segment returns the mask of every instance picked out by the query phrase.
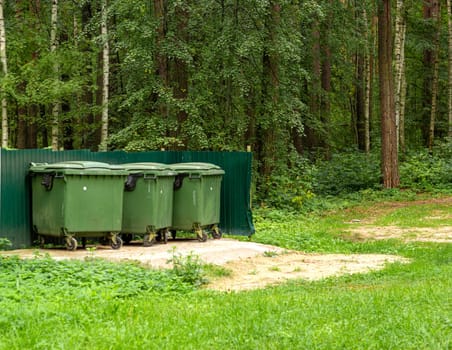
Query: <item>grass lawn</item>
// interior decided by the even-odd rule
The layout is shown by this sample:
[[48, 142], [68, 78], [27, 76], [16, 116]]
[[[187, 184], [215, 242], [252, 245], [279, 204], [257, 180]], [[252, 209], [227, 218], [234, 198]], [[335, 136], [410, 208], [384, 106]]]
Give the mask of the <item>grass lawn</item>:
[[135, 264], [115, 264], [93, 259], [83, 262], [57, 262], [45, 257], [38, 257], [27, 262], [14, 258], [0, 258], [0, 349], [312, 349], [452, 349], [452, 243], [405, 242], [400, 240], [354, 241], [343, 234], [357, 220], [373, 219], [368, 225], [422, 226], [420, 217], [434, 218], [426, 227], [451, 226], [451, 206], [422, 203], [395, 206], [367, 203], [347, 209], [303, 216], [266, 210], [256, 213], [256, 234], [253, 240], [298, 250], [315, 252], [376, 253], [396, 254], [413, 259], [411, 264], [392, 264], [377, 272], [331, 278], [314, 282], [295, 280], [276, 287], [250, 291], [226, 293], [195, 289], [189, 270], [185, 275], [168, 272], [146, 270]]

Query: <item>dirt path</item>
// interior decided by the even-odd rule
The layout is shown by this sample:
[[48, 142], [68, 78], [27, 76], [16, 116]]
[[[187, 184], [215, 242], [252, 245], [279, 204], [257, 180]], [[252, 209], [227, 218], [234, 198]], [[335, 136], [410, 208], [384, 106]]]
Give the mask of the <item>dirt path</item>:
[[224, 266], [230, 272], [230, 276], [212, 281], [206, 288], [224, 291], [234, 291], [265, 287], [269, 285], [283, 282], [289, 279], [300, 278], [311, 280], [349, 273], [361, 273], [383, 268], [385, 264], [397, 261], [406, 262], [407, 260], [396, 256], [371, 254], [352, 255], [330, 254], [321, 255], [315, 254], [303, 254], [299, 252], [289, 251], [273, 246], [250, 242], [246, 242], [223, 238], [219, 240], [209, 239], [205, 244], [193, 240], [169, 242], [167, 245], [157, 244], [151, 247], [145, 247], [137, 243], [114, 250], [107, 246], [94, 246], [87, 250], [79, 248], [74, 252], [70, 252], [64, 249], [29, 249], [0, 252], [1, 254], [16, 255], [26, 258], [31, 258], [37, 255], [48, 254], [56, 260], [67, 259], [84, 259], [88, 257], [99, 257], [114, 261], [134, 260], [152, 268], [170, 268], [168, 261], [175, 253], [182, 256], [193, 254], [198, 255], [203, 262]]
[[446, 225], [433, 228], [429, 227], [414, 227], [404, 228], [396, 226], [376, 226], [375, 222], [378, 217], [388, 214], [402, 207], [429, 205], [434, 204], [447, 205], [451, 208], [449, 212], [432, 210], [429, 215], [422, 218], [426, 221], [442, 220], [444, 222], [450, 223], [452, 218], [452, 196], [448, 197], [437, 198], [426, 200], [419, 200], [407, 202], [388, 202], [378, 203], [369, 208], [364, 208], [362, 213], [365, 219], [359, 220], [353, 220], [350, 224], [355, 225], [342, 236], [345, 238], [360, 241], [392, 239], [399, 239], [407, 242], [412, 241], [434, 242], [441, 243], [452, 243], [452, 226]]

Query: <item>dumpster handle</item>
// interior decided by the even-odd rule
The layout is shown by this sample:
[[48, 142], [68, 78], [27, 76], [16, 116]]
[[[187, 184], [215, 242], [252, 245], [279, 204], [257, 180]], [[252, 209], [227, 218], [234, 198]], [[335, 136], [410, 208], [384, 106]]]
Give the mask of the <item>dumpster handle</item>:
[[47, 174], [43, 174], [41, 185], [45, 187], [46, 191], [51, 191], [53, 187], [53, 180], [55, 176], [55, 173], [45, 173]]
[[183, 183], [183, 179], [189, 175], [186, 173], [178, 173], [180, 174], [176, 175], [173, 186], [174, 191], [175, 191], [181, 188]]
[[137, 179], [142, 176], [144, 175], [142, 173], [138, 173], [136, 174], [129, 174], [124, 184], [124, 190], [130, 192], [135, 190]]
[[201, 177], [201, 175], [199, 174], [192, 174], [192, 172], [189, 176], [189, 179], [200, 179]]

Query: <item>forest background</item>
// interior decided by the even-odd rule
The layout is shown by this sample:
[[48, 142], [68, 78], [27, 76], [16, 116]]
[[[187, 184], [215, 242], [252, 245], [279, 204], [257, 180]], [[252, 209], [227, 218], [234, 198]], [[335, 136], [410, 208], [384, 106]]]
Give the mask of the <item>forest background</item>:
[[252, 150], [254, 157], [255, 198], [260, 204], [296, 208], [304, 206], [317, 194], [325, 195], [376, 188], [406, 187], [424, 190], [432, 187], [450, 189], [452, 181], [452, 32], [450, 0], [297, 0], [209, 0], [191, 1], [169, 0], [65, 0], [0, 0], [0, 93], [2, 109], [2, 147], [144, 151], [149, 150]]

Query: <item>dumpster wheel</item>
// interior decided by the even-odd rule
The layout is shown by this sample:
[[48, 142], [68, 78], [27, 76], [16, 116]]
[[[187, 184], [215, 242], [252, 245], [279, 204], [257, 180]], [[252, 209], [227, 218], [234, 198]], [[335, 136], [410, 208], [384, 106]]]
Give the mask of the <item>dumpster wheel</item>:
[[147, 227], [147, 231], [143, 238], [143, 246], [145, 247], [149, 247], [153, 245], [156, 241], [156, 236], [157, 236], [155, 232], [151, 227]]
[[40, 248], [43, 249], [45, 246], [45, 240], [44, 236], [40, 235], [38, 237], [38, 243]]
[[77, 240], [72, 236], [68, 236], [65, 238], [66, 242], [66, 249], [70, 251], [75, 251], [77, 248], [77, 244], [78, 246]]
[[156, 236], [156, 241], [161, 242], [165, 244], [167, 244], [169, 235], [170, 233], [167, 227], [163, 229], [159, 230]]
[[207, 233], [203, 230], [200, 228], [198, 229], [195, 230], [195, 231], [198, 241], [202, 242], [206, 242], [208, 237]]
[[222, 233], [220, 229], [217, 225], [213, 225], [211, 228], [211, 233], [213, 238], [216, 239], [221, 239], [222, 235]]
[[110, 244], [111, 248], [116, 250], [121, 248], [123, 244], [123, 240], [117, 235], [113, 235], [111, 238], [111, 242]]

